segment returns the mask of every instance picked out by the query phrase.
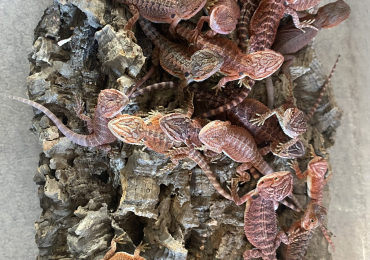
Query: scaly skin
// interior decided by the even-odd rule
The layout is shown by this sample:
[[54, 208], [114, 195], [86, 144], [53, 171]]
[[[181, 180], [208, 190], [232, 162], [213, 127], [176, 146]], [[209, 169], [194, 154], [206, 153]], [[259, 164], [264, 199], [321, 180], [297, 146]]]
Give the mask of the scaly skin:
[[[227, 112], [228, 118], [232, 124], [245, 128], [251, 133], [257, 144], [260, 144], [266, 142], [271, 142], [270, 149], [275, 155], [284, 158], [298, 158], [304, 155], [305, 151], [303, 143], [299, 140], [294, 144], [291, 145], [286, 151], [278, 149], [279, 145], [288, 142], [290, 138], [285, 134], [281, 128], [276, 117], [271, 117], [267, 119], [263, 125], [258, 126], [251, 123], [250, 121], [254, 116], [256, 114], [264, 114], [270, 110], [262, 103], [252, 98], [245, 98], [244, 101], [237, 106], [230, 108], [226, 108]], [[227, 99], [219, 97], [212, 96], [207, 93], [201, 93], [203, 101], [205, 98], [212, 106], [218, 106], [223, 103], [227, 102]]]
[[189, 19], [193, 16], [203, 8], [207, 1], [208, 0], [194, 0], [190, 1], [186, 0], [115, 0], [118, 2], [124, 3], [129, 5], [131, 13], [133, 11], [133, 16], [128, 22], [124, 29], [127, 30], [131, 30], [132, 26], [139, 18], [139, 14], [145, 18], [153, 22], [160, 23], [170, 23], [170, 32], [175, 36], [175, 29], [178, 23], [183, 19]]
[[219, 90], [228, 82], [231, 81], [241, 79], [248, 76], [256, 80], [259, 80], [269, 76], [277, 70], [281, 66], [283, 57], [274, 51], [268, 50], [247, 55], [243, 54], [233, 42], [224, 38], [206, 38], [201, 35], [194, 37], [192, 31], [185, 27], [178, 25], [176, 28], [176, 32], [181, 36], [190, 42], [193, 43], [196, 48], [202, 50], [208, 50], [213, 51], [223, 57], [224, 62], [219, 71], [227, 76], [221, 79], [215, 88]]
[[129, 101], [125, 94], [114, 89], [104, 89], [99, 95], [97, 105], [94, 112], [94, 116], [93, 120], [83, 114], [82, 108], [83, 104], [78, 101], [78, 107], [76, 110], [77, 114], [82, 120], [86, 121], [90, 135], [82, 135], [75, 133], [69, 129], [47, 108], [33, 101], [18, 97], [8, 96], [2, 93], [1, 95], [11, 98], [32, 106], [40, 110], [53, 121], [58, 129], [70, 140], [78, 145], [90, 147], [97, 147], [108, 152], [111, 148], [108, 144], [113, 142], [117, 139], [110, 131], [108, 127], [108, 122], [120, 113], [122, 109], [126, 106]]
[[340, 56], [339, 56], [326, 82], [320, 91], [319, 95], [316, 102], [309, 113], [307, 115], [302, 111], [293, 105], [293, 101], [292, 97], [288, 102], [277, 108], [269, 111], [262, 114], [256, 114], [256, 117], [249, 121], [258, 126], [263, 125], [267, 119], [275, 114], [283, 131], [288, 136], [292, 139], [284, 144], [277, 147], [277, 152], [288, 149], [288, 147], [297, 142], [300, 135], [305, 133], [307, 129], [307, 124], [309, 120], [316, 110], [329, 83], [334, 72]]
[[157, 31], [151, 23], [140, 17], [139, 22], [144, 32], [148, 37], [160, 50], [160, 64], [167, 72], [183, 80], [182, 87], [184, 87], [193, 81], [202, 81], [208, 78], [219, 70], [223, 64], [223, 58], [215, 52], [207, 50], [200, 50], [191, 55], [186, 46], [171, 42], [157, 32]]
[[141, 251], [146, 252], [144, 251], [151, 248], [148, 248], [145, 243], [144, 246], [141, 242], [139, 246], [136, 247], [136, 248], [133, 255], [123, 252], [117, 252], [116, 254], [116, 244], [119, 243], [123, 244], [126, 242], [122, 241], [122, 237], [125, 233], [122, 234], [122, 235], [118, 237], [114, 237], [111, 242], [111, 249], [107, 252], [102, 260], [147, 260], [139, 255]]
[[322, 226], [325, 218], [327, 214], [327, 210], [323, 207], [314, 203], [310, 202], [306, 209], [303, 217], [295, 222], [289, 229], [287, 233], [289, 243], [283, 250], [284, 260], [301, 260], [304, 256], [315, 230], [318, 226]]
[[232, 32], [235, 28], [240, 14], [240, 9], [238, 5], [235, 0], [208, 0], [205, 7], [208, 12], [209, 16], [202, 16], [199, 20], [195, 30], [194, 31], [195, 34], [199, 34], [203, 26], [204, 22], [208, 22], [212, 30], [211, 32], [207, 33], [207, 36], [213, 36], [218, 33], [219, 34], [228, 34]]
[[222, 188], [208, 165], [200, 153], [194, 149], [190, 149], [187, 147], [179, 147], [181, 143], [172, 141], [162, 130], [159, 123], [160, 119], [163, 115], [158, 113], [145, 122], [139, 117], [128, 115], [122, 115], [109, 122], [109, 128], [116, 137], [126, 143], [135, 144], [143, 144], [150, 149], [166, 155], [170, 157], [173, 164], [170, 169], [172, 169], [178, 164], [178, 160], [183, 159], [187, 157], [195, 161], [201, 168], [203, 170], [214, 187], [221, 195], [230, 200], [232, 199], [229, 193]]
[[203, 127], [199, 134], [199, 138], [206, 148], [217, 153], [223, 152], [235, 161], [244, 163], [237, 168], [238, 175], [239, 173], [242, 177], [244, 182], [250, 180], [250, 175], [246, 171], [253, 166], [264, 175], [274, 173], [273, 169], [268, 165], [259, 152], [256, 144], [251, 134], [246, 129], [233, 125], [229, 122], [224, 122], [216, 120], [209, 123]]
[[265, 260], [276, 260], [276, 250], [281, 242], [288, 244], [288, 239], [283, 231], [277, 232], [277, 222], [275, 210], [277, 208], [278, 202], [283, 200], [287, 196], [291, 195], [293, 190], [293, 176], [288, 172], [277, 172], [263, 177], [258, 181], [256, 189], [252, 191], [240, 198], [237, 193], [237, 185], [238, 179], [233, 179], [231, 183], [231, 193], [237, 206], [247, 201], [244, 217], [244, 229], [246, 237], [251, 244], [258, 249], [246, 250], [243, 255], [245, 260], [261, 257]]

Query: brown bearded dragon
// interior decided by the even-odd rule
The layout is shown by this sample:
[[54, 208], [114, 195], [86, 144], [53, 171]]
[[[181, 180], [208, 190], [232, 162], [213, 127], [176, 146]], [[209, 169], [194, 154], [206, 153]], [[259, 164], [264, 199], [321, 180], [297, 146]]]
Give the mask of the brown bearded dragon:
[[[0, 95], [9, 98], [14, 99], [37, 108], [41, 111], [53, 121], [58, 129], [71, 141], [82, 146], [93, 147], [97, 147], [105, 151], [110, 151], [110, 147], [108, 144], [113, 142], [117, 139], [111, 132], [108, 127], [108, 122], [117, 116], [125, 107], [129, 101], [128, 97], [123, 93], [114, 89], [106, 89], [101, 91], [98, 97], [98, 101], [94, 111], [94, 116], [93, 120], [87, 116], [83, 114], [83, 103], [79, 100], [77, 100], [77, 107], [75, 110], [79, 118], [86, 121], [88, 130], [91, 135], [83, 135], [75, 133], [69, 129], [47, 108], [33, 101], [27, 99], [6, 95], [0, 92]], [[148, 86], [141, 90], [135, 92], [130, 98], [134, 98], [145, 93], [145, 92], [163, 88], [173, 88], [178, 87], [172, 82], [163, 82], [161, 83], [155, 84]]]
[[136, 22], [139, 19], [140, 15], [149, 20], [153, 22], [160, 23], [170, 23], [170, 31], [172, 35], [175, 35], [175, 29], [179, 22], [183, 19], [189, 19], [197, 13], [203, 8], [207, 1], [207, 0], [141, 0], [115, 0], [118, 2], [124, 3], [128, 5], [133, 16], [127, 23], [124, 28], [124, 30], [129, 31]]
[[242, 164], [236, 170], [243, 180], [243, 182], [249, 181], [250, 177], [249, 173], [247, 172], [251, 167], [255, 167], [260, 172], [264, 175], [270, 174], [274, 172], [273, 170], [262, 157], [252, 136], [246, 129], [233, 125], [229, 122], [224, 122], [216, 120], [209, 123], [200, 130], [199, 135], [199, 139], [204, 145], [206, 149], [217, 153], [221, 153], [223, 152], [236, 162], [241, 162]]
[[192, 31], [184, 26], [178, 25], [176, 28], [176, 32], [181, 36], [193, 44], [198, 50], [210, 50], [222, 56], [224, 61], [219, 71], [227, 76], [222, 78], [216, 86], [215, 85], [216, 90], [220, 90], [227, 82], [244, 78], [248, 76], [256, 80], [259, 80], [269, 76], [277, 70], [281, 66], [283, 57], [279, 54], [271, 50], [267, 50], [247, 55], [243, 54], [233, 42], [225, 38], [207, 38], [197, 34], [194, 38]]
[[[244, 216], [244, 228], [245, 234], [249, 242], [257, 248], [250, 250], [246, 250], [243, 255], [245, 260], [261, 257], [265, 260], [276, 260], [276, 250], [279, 246], [281, 242], [288, 244], [289, 242], [287, 237], [283, 231], [278, 232], [277, 225], [277, 220], [275, 210], [277, 209], [279, 201], [283, 201], [286, 197], [292, 194], [293, 188], [293, 178], [290, 172], [278, 172], [264, 176], [258, 181], [256, 189], [248, 193], [241, 198], [240, 199], [237, 193], [237, 184], [239, 180], [237, 177], [231, 180], [231, 193], [237, 206], [247, 201]], [[290, 205], [294, 209], [294, 205]]]
[[151, 118], [146, 122], [142, 119], [138, 117], [127, 115], [122, 115], [109, 122], [109, 128], [116, 137], [126, 143], [133, 144], [143, 144], [150, 149], [170, 157], [172, 164], [168, 169], [172, 169], [177, 165], [179, 160], [189, 157], [198, 164], [207, 176], [214, 187], [221, 195], [230, 200], [232, 200], [231, 195], [226, 190], [222, 188], [205, 160], [198, 150], [196, 150], [189, 147], [181, 147], [181, 142], [175, 142], [168, 137], [161, 129], [159, 123], [160, 119], [163, 115], [158, 113]]
[[199, 20], [195, 29], [193, 32], [194, 36], [200, 33], [203, 26], [204, 22], [208, 22], [212, 30], [207, 33], [207, 37], [212, 37], [217, 34], [228, 34], [232, 32], [235, 28], [240, 14], [240, 9], [236, 1], [237, 0], [208, 0], [205, 6], [209, 16], [202, 16]]
[[[323, 158], [316, 155], [312, 146], [311, 147], [311, 151], [313, 159], [308, 163], [307, 169], [303, 174], [300, 169], [299, 170], [298, 162], [294, 161], [290, 164], [299, 179], [303, 179], [307, 177], [307, 191], [308, 195], [311, 199], [311, 203], [316, 204], [322, 207], [322, 203], [323, 191], [324, 187], [330, 179], [331, 175], [325, 179], [325, 175], [327, 171], [328, 166], [327, 165], [327, 161]], [[334, 245], [329, 236], [325, 227], [321, 224], [321, 229], [325, 237], [335, 251]]]
[[283, 150], [287, 150], [290, 146], [298, 141], [300, 135], [305, 133], [307, 129], [307, 123], [314, 113], [318, 107], [325, 90], [329, 83], [334, 72], [340, 56], [338, 56], [337, 60], [329, 76], [324, 85], [320, 91], [319, 95], [316, 102], [309, 113], [307, 115], [302, 111], [295, 107], [293, 103], [293, 97], [292, 90], [289, 98], [286, 103], [278, 108], [274, 109], [262, 114], [256, 114], [255, 118], [254, 118], [249, 121], [258, 126], [263, 125], [267, 119], [275, 114], [284, 133], [292, 139], [285, 143], [277, 146], [277, 152]]
[[[266, 120], [264, 124], [259, 126], [252, 124], [251, 120], [255, 114], [262, 114], [268, 112], [269, 110], [263, 103], [251, 98], [246, 98], [243, 102], [232, 108], [226, 107], [228, 119], [233, 124], [245, 128], [250, 132], [257, 144], [260, 144], [266, 142], [271, 142], [269, 146], [262, 149], [268, 149], [262, 153], [267, 153], [270, 151], [275, 155], [284, 158], [299, 158], [305, 154], [305, 149], [303, 143], [299, 140], [294, 144], [290, 146], [287, 150], [278, 149], [282, 144], [288, 142], [290, 138], [285, 134], [280, 126], [276, 117], [271, 117]], [[207, 100], [208, 103], [216, 107], [223, 103], [227, 103], [228, 99], [217, 96], [213, 96], [204, 92], [197, 93], [201, 96], [202, 100]]]
[[[306, 28], [304, 32], [294, 26], [293, 22], [290, 22], [278, 30], [275, 40], [271, 48], [272, 49], [284, 55], [284, 63], [282, 66], [283, 73], [291, 80], [289, 69], [289, 66], [294, 62], [294, 54], [311, 42], [313, 38], [317, 35], [318, 31], [311, 28]], [[349, 17], [351, 10], [348, 4], [347, 4], [342, 0], [337, 0], [336, 2], [330, 3], [318, 9], [317, 15], [308, 15], [300, 19], [304, 21], [314, 20], [315, 21], [311, 24], [319, 30], [334, 27], [338, 25]], [[268, 107], [273, 108], [273, 84], [271, 78], [267, 78], [266, 83], [267, 93], [270, 93], [268, 100]]]
[[327, 214], [327, 209], [317, 204], [310, 202], [306, 209], [303, 217], [292, 224], [292, 225], [287, 232], [287, 235], [289, 243], [287, 246], [283, 247], [283, 254], [285, 260], [301, 260], [304, 256], [314, 232], [318, 226], [324, 226], [324, 220]]
[[168, 40], [160, 34], [157, 31], [151, 23], [142, 18], [141, 17], [138, 21], [147, 37], [152, 41], [159, 50], [159, 60], [162, 67], [169, 73], [179, 78], [183, 81], [181, 85], [184, 87], [193, 81], [202, 81], [208, 78], [214, 74], [220, 69], [224, 62], [222, 56], [211, 50], [199, 50], [192, 54], [187, 49], [187, 47], [181, 44], [174, 43]]
[[116, 244], [118, 243], [123, 244], [126, 242], [122, 241], [122, 237], [126, 234], [124, 233], [118, 237], [114, 237], [111, 242], [111, 249], [107, 252], [102, 260], [145, 260], [145, 258], [141, 257], [140, 254], [141, 251], [145, 252], [145, 250], [150, 249], [150, 248], [146, 246], [148, 244], [144, 244], [144, 246], [141, 242], [140, 245], [135, 248], [134, 255], [133, 255], [123, 252], [116, 252]]
[[74, 132], [69, 129], [47, 108], [33, 101], [18, 97], [8, 96], [2, 93], [1, 95], [11, 98], [32, 106], [38, 109], [44, 113], [53, 121], [58, 129], [71, 141], [82, 146], [97, 147], [105, 151], [109, 151], [111, 147], [107, 144], [114, 142], [116, 138], [110, 131], [108, 128], [108, 122], [113, 118], [119, 114], [129, 101], [125, 94], [115, 89], [104, 89], [99, 95], [97, 105], [94, 111], [94, 116], [93, 120], [87, 116], [83, 114], [83, 104], [79, 99], [75, 110], [79, 118], [86, 121], [90, 135], [82, 135]]

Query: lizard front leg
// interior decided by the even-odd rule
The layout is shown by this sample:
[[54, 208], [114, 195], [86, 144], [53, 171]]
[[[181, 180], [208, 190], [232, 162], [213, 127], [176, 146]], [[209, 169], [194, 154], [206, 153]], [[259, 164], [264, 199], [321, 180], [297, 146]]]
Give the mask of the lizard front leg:
[[292, 8], [288, 6], [287, 5], [285, 12], [285, 13], [290, 15], [292, 16], [294, 25], [303, 32], [306, 32], [301, 28], [307, 28], [305, 27], [311, 28], [317, 31], [319, 30], [319, 29], [309, 23], [315, 22], [312, 20], [308, 22], [302, 22], [302, 24], [299, 20], [299, 18], [296, 11]]
[[306, 170], [303, 174], [300, 169], [297, 161], [295, 160], [294, 160], [290, 163], [288, 163], [293, 170], [295, 171], [296, 175], [299, 179], [303, 179], [307, 177], [308, 173], [308, 170]]
[[124, 29], [127, 33], [130, 39], [136, 43], [137, 43], [137, 40], [132, 30], [133, 25], [136, 23], [140, 16], [139, 11], [139, 10], [136, 6], [132, 5], [129, 5], [129, 9], [133, 16], [129, 19], [124, 27]]
[[284, 231], [280, 231], [277, 235], [274, 241], [274, 250], [278, 250], [276, 249], [280, 246], [281, 242], [282, 242], [287, 245], [290, 244], [289, 240]]
[[240, 205], [247, 201], [247, 200], [253, 196], [258, 196], [253, 189], [252, 191], [251, 191], [240, 198], [237, 192], [238, 190], [238, 182], [241, 180], [238, 178], [232, 178], [231, 180], [230, 189], [231, 195], [236, 205]]
[[135, 258], [139, 256], [140, 254], [140, 252], [145, 252], [145, 250], [149, 250], [150, 248], [147, 243], [145, 244], [144, 245], [142, 241], [136, 248], [134, 252], [134, 256]]
[[260, 126], [264, 124], [267, 119], [277, 113], [278, 113], [277, 109], [272, 109], [274, 110], [270, 110], [270, 111], [263, 114], [256, 113], [254, 118], [253, 118], [249, 121], [254, 125]]
[[83, 115], [84, 109], [84, 103], [80, 97], [78, 99], [76, 96], [76, 103], [77, 107], [74, 108], [74, 109], [76, 113], [79, 118], [87, 123], [87, 126], [89, 134], [93, 134], [94, 130], [93, 129], [93, 122], [91, 118], [84, 114]]
[[245, 77], [245, 74], [240, 75], [242, 76], [237, 75], [231, 76], [226, 76], [221, 79], [215, 87], [212, 88], [215, 89], [216, 89], [216, 96], [218, 92], [218, 91], [222, 89], [225, 85], [227, 82], [237, 80]]
[[243, 163], [243, 164], [237, 167], [236, 171], [238, 174], [238, 178], [240, 182], [244, 183], [249, 181], [250, 179], [250, 174], [246, 171], [253, 167], [253, 164], [250, 162], [246, 162], [248, 163]]
[[276, 145], [277, 146], [272, 148], [274, 154], [278, 154], [277, 155], [281, 153], [288, 153], [288, 151], [289, 147], [290, 147], [298, 142], [299, 138], [294, 138], [285, 143], [280, 143]]

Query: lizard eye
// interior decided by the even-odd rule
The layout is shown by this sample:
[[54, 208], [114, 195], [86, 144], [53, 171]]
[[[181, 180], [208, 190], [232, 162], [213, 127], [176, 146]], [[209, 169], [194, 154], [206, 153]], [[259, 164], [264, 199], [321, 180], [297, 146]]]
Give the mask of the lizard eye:
[[278, 180], [278, 177], [275, 177], [274, 181], [275, 179], [275, 181]]
[[262, 184], [265, 182], [263, 181], [259, 182]]
[[185, 77], [189, 77], [190, 75], [190, 73], [189, 72], [185, 72], [184, 75]]
[[313, 223], [315, 221], [312, 219], [309, 220]]

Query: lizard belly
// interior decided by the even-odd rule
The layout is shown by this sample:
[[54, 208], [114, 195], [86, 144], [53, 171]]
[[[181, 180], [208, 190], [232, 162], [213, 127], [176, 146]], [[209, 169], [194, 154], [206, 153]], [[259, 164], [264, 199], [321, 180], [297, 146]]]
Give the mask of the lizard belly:
[[274, 205], [273, 201], [266, 200], [260, 197], [249, 200], [246, 207], [244, 219], [245, 226], [244, 227], [245, 234], [249, 242], [254, 246], [263, 251], [263, 254], [275, 254], [274, 246], [274, 242], [277, 232], [277, 223]]

